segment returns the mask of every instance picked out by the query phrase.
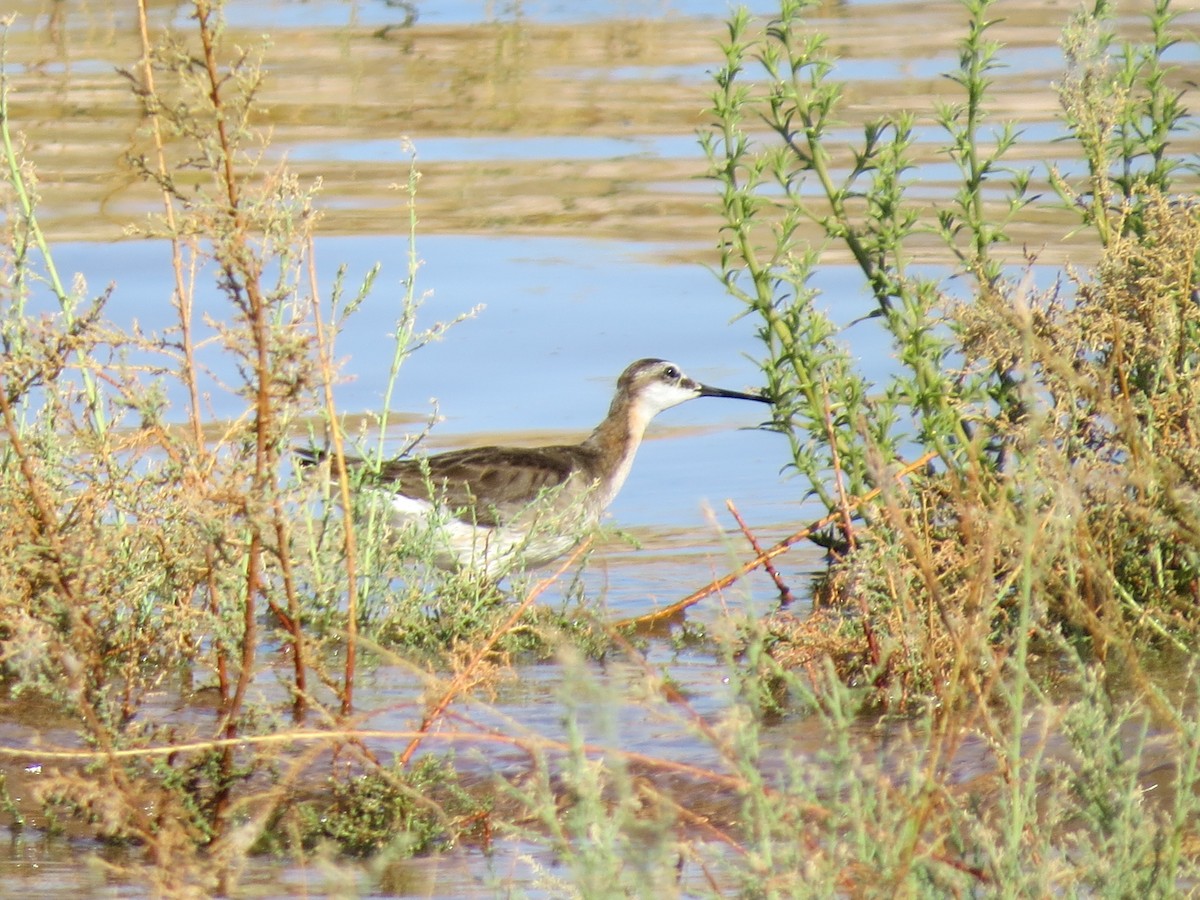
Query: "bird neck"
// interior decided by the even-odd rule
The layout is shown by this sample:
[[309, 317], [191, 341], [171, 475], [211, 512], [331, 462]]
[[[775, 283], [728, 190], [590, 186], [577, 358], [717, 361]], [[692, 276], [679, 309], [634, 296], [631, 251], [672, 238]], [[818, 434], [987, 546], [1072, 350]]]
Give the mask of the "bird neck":
[[582, 444], [596, 455], [596, 477], [607, 484], [607, 495], [603, 501], [606, 506], [624, 483], [651, 417], [626, 397], [618, 396], [613, 402], [607, 415]]

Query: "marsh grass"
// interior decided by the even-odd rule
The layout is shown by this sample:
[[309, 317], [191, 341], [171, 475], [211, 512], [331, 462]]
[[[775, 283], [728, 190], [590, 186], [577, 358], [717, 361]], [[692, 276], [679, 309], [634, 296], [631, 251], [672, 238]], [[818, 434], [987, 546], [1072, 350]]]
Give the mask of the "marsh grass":
[[[721, 278], [761, 325], [765, 372], [797, 475], [830, 512], [818, 536], [835, 558], [812, 610], [727, 611], [706, 627], [677, 631], [673, 651], [710, 660], [723, 697], [689, 698], [660, 642], [588, 613], [573, 588], [557, 610], [536, 601], [587, 552], [583, 546], [546, 578], [511, 580], [511, 593], [436, 569], [431, 535], [393, 533], [382, 505], [365, 501], [345, 454], [385, 458], [376, 427], [350, 431], [333, 403], [337, 333], [367, 297], [376, 276], [320, 294], [312, 254], [315, 189], [262, 162], [263, 139], [249, 126], [262, 79], [261, 51], [225, 44], [219, 8], [198, 2], [189, 32], [151, 37], [142, 18], [144, 59], [125, 75], [147, 123], [130, 164], [162, 192], [163, 213], [141, 227], [172, 244], [176, 323], [163, 335], [117, 328], [104, 315], [108, 294], [63, 282], [37, 218], [36, 174], [0, 115], [7, 174], [0, 342], [0, 503], [9, 526], [0, 537], [0, 655], [8, 698], [38, 708], [76, 735], [73, 748], [0, 748], [3, 758], [41, 766], [31, 794], [6, 775], [0, 803], [13, 828], [94, 837], [127, 852], [105, 856], [110, 873], [162, 897], [234, 894], [257, 853], [327, 872], [329, 892], [353, 892], [364, 870], [381, 884], [409, 854], [534, 846], [528, 888], [555, 896], [1171, 896], [1200, 877], [1200, 725], [1194, 651], [1198, 549], [1195, 373], [1200, 216], [1178, 186], [1195, 172], [1171, 154], [1171, 137], [1189, 125], [1181, 83], [1163, 58], [1176, 37], [1167, 0], [1154, 3], [1146, 41], [1117, 44], [1103, 3], [1065, 24], [1064, 118], [1090, 170], [1078, 181], [1052, 172], [1054, 187], [1104, 249], [1095, 271], [1063, 271], [1052, 288], [1035, 285], [1029, 260], [1003, 249], [1012, 217], [1032, 203], [1029, 174], [1008, 165], [1020, 129], [988, 117], [988, 80], [1005, 51], [989, 37], [997, 4], [966, 0], [959, 66], [938, 104], [869, 121], [849, 150], [829, 136], [845, 115], [828, 48], [803, 20], [808, 4], [787, 0], [767, 25], [732, 13], [705, 143], [720, 192]], [[889, 384], [870, 384], [807, 282], [824, 249], [797, 241], [801, 220], [815, 220], [860, 266], [870, 307], [855, 328], [883, 327], [902, 366]], [[556, 733], [474, 717], [510, 676], [513, 659], [549, 660], [559, 674]], [[913, 128], [940, 126], [962, 187], [936, 210], [906, 199]], [[404, 674], [413, 687], [408, 728], [373, 729], [356, 690], [377, 663]], [[453, 323], [419, 326], [418, 260], [411, 246], [381, 429], [405, 357]], [[328, 483], [298, 477], [286, 450], [298, 433], [329, 447]], [[910, 246], [940, 240], [969, 296], [911, 265]], [[684, 734], [697, 759], [674, 759], [629, 749], [637, 729]], [[216, 370], [243, 411], [229, 422], [211, 422], [202, 396]], [[223, 301], [219, 326], [196, 314], [202, 283]], [[399, 191], [415, 235], [415, 169]], [[902, 461], [933, 460], [897, 480]], [[519, 893], [498, 871], [496, 894]]]

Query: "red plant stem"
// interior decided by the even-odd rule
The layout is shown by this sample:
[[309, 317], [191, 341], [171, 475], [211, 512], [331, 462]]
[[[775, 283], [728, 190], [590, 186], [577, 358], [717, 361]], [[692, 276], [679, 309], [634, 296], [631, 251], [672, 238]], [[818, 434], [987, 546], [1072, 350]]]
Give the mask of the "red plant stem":
[[855, 549], [855, 540], [852, 519], [852, 510], [848, 502], [845, 484], [845, 476], [838, 451], [836, 430], [833, 423], [832, 414], [829, 403], [829, 393], [824, 381], [822, 380], [823, 395], [825, 402], [823, 408], [828, 445], [830, 449], [834, 478], [842, 515], [842, 529], [848, 547], [851, 552]]
[[[672, 605], [640, 616], [623, 619], [612, 624], [613, 628], [642, 627], [672, 618], [701, 600], [729, 586], [742, 577], [785, 551], [794, 544], [809, 537], [812, 533], [842, 518], [844, 514], [876, 498], [882, 491], [882, 487], [876, 487], [859, 498], [847, 501], [846, 505], [792, 534], [733, 572], [713, 581]], [[921, 468], [937, 456], [937, 452], [931, 451], [898, 471], [894, 477], [900, 479]]]
[[[222, 81], [218, 64], [211, 21], [213, 9], [208, 0], [197, 0], [195, 8], [209, 90], [209, 98], [216, 115], [217, 138], [221, 151], [221, 184], [226, 194], [229, 231], [216, 255], [220, 259], [226, 285], [239, 299], [244, 292], [255, 352], [255, 394], [256, 410], [254, 420], [255, 456], [250, 495], [255, 498], [267, 496], [271, 460], [270, 429], [272, 414], [270, 391], [271, 374], [267, 316], [259, 282], [259, 270], [247, 245], [245, 220], [240, 205], [239, 183], [234, 166], [234, 154], [220, 93]], [[229, 737], [237, 734], [237, 722], [254, 669], [257, 641], [257, 598], [263, 587], [263, 539], [255, 511], [248, 510], [246, 517], [250, 530], [250, 539], [247, 551], [240, 668], [234, 693], [225, 711], [225, 731]]]
[[[755, 536], [741, 516], [732, 499], [727, 499], [726, 505], [738, 524], [743, 534], [746, 537], [757, 557], [763, 557], [762, 547]], [[794, 598], [789, 588], [778, 571], [768, 558], [763, 564], [779, 591], [781, 604], [786, 605], [790, 604]]]
[[514, 627], [524, 613], [535, 600], [568, 569], [572, 566], [590, 544], [591, 539], [587, 538], [577, 547], [551, 575], [537, 582], [509, 616], [487, 639], [453, 680], [441, 698], [423, 717], [417, 736], [412, 739], [399, 758], [399, 765], [406, 766], [431, 727], [445, 712], [453, 701], [469, 683], [474, 672], [492, 651], [497, 642]]

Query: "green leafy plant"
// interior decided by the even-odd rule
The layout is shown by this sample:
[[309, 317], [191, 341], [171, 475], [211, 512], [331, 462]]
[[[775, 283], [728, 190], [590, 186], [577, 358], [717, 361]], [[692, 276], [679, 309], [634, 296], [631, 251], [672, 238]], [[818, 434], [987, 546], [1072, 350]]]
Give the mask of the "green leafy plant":
[[[1005, 162], [1021, 139], [1018, 126], [988, 116], [991, 75], [1002, 63], [1002, 47], [990, 37], [996, 10], [989, 0], [963, 0], [966, 28], [949, 96], [935, 99], [930, 110], [903, 110], [861, 123], [861, 139], [848, 145], [836, 61], [803, 16], [812, 4], [787, 0], [767, 27], [757, 31], [744, 10], [731, 16], [724, 66], [715, 76], [713, 128], [700, 136], [722, 196], [721, 277], [735, 298], [762, 321], [763, 368], [778, 399], [775, 426], [792, 441], [794, 465], [840, 525], [840, 537], [825, 540], [847, 560], [830, 573], [831, 596], [850, 597], [869, 619], [839, 626], [848, 641], [861, 641], [863, 666], [898, 696], [943, 682], [945, 655], [921, 649], [969, 632], [984, 643], [1006, 635], [1021, 602], [1011, 590], [1027, 574], [1010, 550], [1035, 516], [1048, 531], [1033, 593], [1055, 621], [1131, 654], [1141, 631], [1161, 637], [1181, 626], [1190, 634], [1196, 548], [1191, 520], [1179, 498], [1195, 489], [1190, 400], [1196, 214], [1192, 204], [1168, 196], [1173, 178], [1191, 165], [1170, 155], [1171, 137], [1188, 127], [1183, 89], [1172, 85], [1164, 55], [1177, 39], [1170, 3], [1158, 2], [1149, 16], [1148, 40], [1112, 50], [1111, 9], [1103, 4], [1072, 19], [1065, 29], [1069, 75], [1062, 89], [1065, 123], [1078, 141], [1090, 173], [1079, 186], [1051, 172], [1058, 194], [1082, 210], [1106, 254], [1094, 280], [1068, 273], [1063, 286], [1040, 295], [1031, 285], [1026, 262], [1002, 251], [1033, 202], [1030, 173]], [[818, 309], [808, 280], [822, 260], [840, 246], [861, 272], [873, 307], [843, 331]], [[958, 191], [936, 208], [910, 191], [917, 169], [912, 134], [923, 116], [947, 137], [943, 151], [961, 175]], [[885, 384], [870, 384], [856, 369], [844, 343], [870, 323], [882, 328], [896, 364]], [[918, 480], [919, 496], [892, 488], [887, 473], [894, 459], [923, 453], [939, 462], [937, 473]], [[938, 235], [955, 265], [938, 279], [911, 265], [922, 237]], [[1083, 529], [1060, 530], [1054, 515], [1072, 509]], [[972, 299], [952, 299], [950, 283], [975, 285]], [[771, 139], [751, 135], [747, 122], [766, 123]], [[857, 502], [873, 487], [884, 488], [873, 502]], [[917, 622], [928, 640], [910, 640]]]

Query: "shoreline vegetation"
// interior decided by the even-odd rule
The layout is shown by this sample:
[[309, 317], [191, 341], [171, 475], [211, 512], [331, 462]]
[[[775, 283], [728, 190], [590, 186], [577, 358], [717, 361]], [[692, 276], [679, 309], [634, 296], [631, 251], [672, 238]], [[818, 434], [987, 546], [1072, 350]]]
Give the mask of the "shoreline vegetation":
[[[1078, 153], [1070, 167], [1030, 163], [1019, 113], [994, 102], [1007, 55], [1004, 0], [967, 0], [948, 6], [962, 30], [932, 104], [862, 109], [859, 84], [842, 82], [815, 3], [784, 0], [771, 19], [733, 12], [711, 62], [710, 106], [698, 131], [710, 193], [696, 194], [732, 307], [757, 321], [775, 428], [788, 439], [796, 493], [814, 496], [829, 514], [807, 537], [828, 549], [830, 563], [813, 597], [787, 598], [765, 619], [730, 608], [714, 626], [606, 621], [579, 601], [554, 610], [536, 600], [586, 556], [586, 544], [554, 570], [513, 583], [513, 596], [432, 567], [435, 533], [389, 533], [383, 509], [359, 493], [341, 461], [351, 450], [381, 462], [393, 390], [408, 355], [455, 326], [419, 321], [415, 163], [398, 189], [409, 210], [410, 254], [385, 399], [377, 420], [351, 426], [334, 402], [338, 333], [371, 292], [374, 276], [320, 293], [311, 246], [325, 218], [318, 181], [267, 153], [265, 74], [276, 48], [231, 40], [220, 7], [201, 2], [173, 29], [152, 28], [144, 4], [123, 80], [141, 126], [124, 162], [158, 206], [138, 232], [171, 243], [175, 326], [161, 335], [119, 328], [106, 318], [107, 297], [56, 271], [54, 244], [40, 216], [37, 155], [12, 128], [20, 73], [6, 72], [0, 98], [6, 224], [0, 329], [0, 501], [9, 525], [0, 541], [0, 654], [5, 702], [74, 737], [57, 747], [0, 747], [6, 771], [0, 802], [10, 828], [97, 842], [104, 875], [163, 897], [237, 896], [256, 860], [276, 859], [350, 893], [361, 877], [400, 890], [406, 859], [468, 847], [485, 857], [507, 842], [537, 849], [527, 885], [494, 884], [497, 893], [553, 891], [563, 896], [1169, 896], [1200, 877], [1200, 682], [1195, 664], [1200, 588], [1200, 281], [1193, 72], [1174, 63], [1178, 41], [1194, 41], [1168, 0], [1144, 4], [1138, 25], [1104, 0], [1063, 16], [1057, 118]], [[561, 737], [488, 723], [488, 703], [517, 666], [547, 661], [561, 670]], [[682, 726], [704, 750], [704, 762], [654, 757], [622, 746], [621, 709], [631, 703]], [[422, 686], [408, 728], [376, 729], [357, 699], [362, 678], [382, 666]], [[863, 273], [863, 317], [840, 329], [825, 316], [809, 280], [818, 267], [849, 261]], [[723, 700], [702, 713], [656, 649], [672, 642], [706, 653], [723, 672]], [[214, 353], [231, 365], [244, 414], [213, 423], [199, 387]], [[287, 454], [299, 433], [329, 441], [335, 477], [328, 491], [296, 477]], [[870, 383], [848, 347], [864, 329], [883, 329], [900, 366], [887, 383]], [[227, 305], [214, 342], [196, 342], [196, 280], [212, 280]], [[1094, 247], [1047, 286], [1031, 273], [1062, 258], [1022, 237], [1032, 220], [1045, 246], [1071, 240]], [[802, 720], [819, 738], [802, 754], [777, 745], [780, 725]], [[953, 188], [931, 199], [920, 174], [932, 163], [953, 173]], [[601, 678], [598, 662], [637, 673], [630, 693]], [[163, 714], [164, 693], [211, 715]], [[167, 381], [187, 399], [182, 410], [168, 403]]]

